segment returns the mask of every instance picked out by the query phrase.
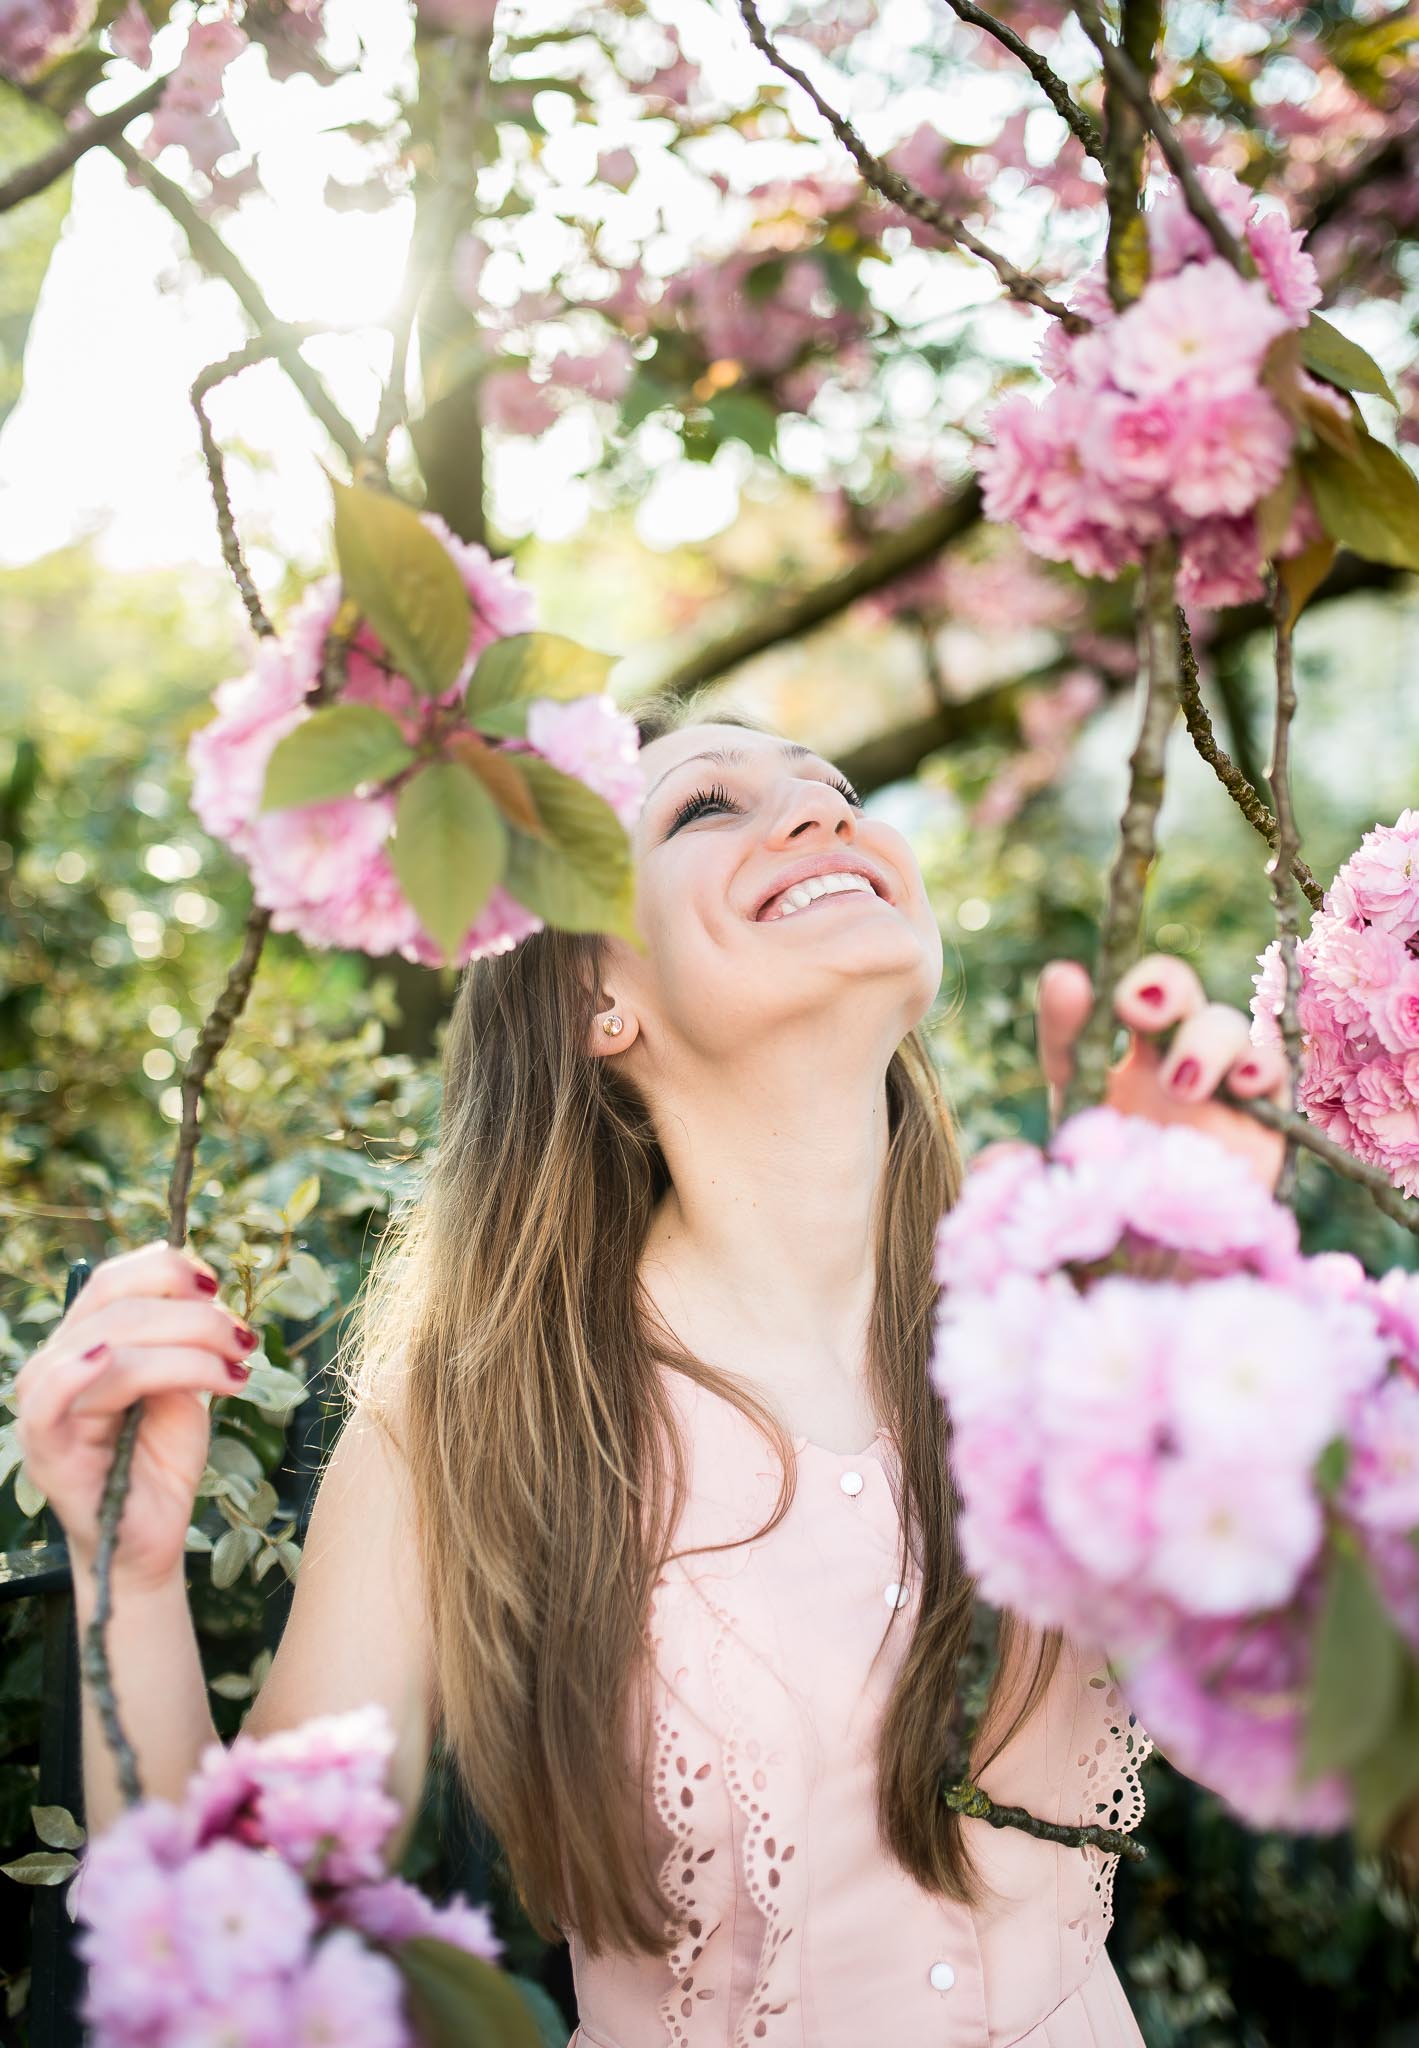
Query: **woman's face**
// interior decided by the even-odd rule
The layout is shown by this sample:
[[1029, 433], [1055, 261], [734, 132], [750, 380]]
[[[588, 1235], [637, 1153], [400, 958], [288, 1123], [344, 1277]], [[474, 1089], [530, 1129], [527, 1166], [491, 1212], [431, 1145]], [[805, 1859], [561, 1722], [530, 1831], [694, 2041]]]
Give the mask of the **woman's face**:
[[[848, 786], [826, 758], [770, 734], [706, 722], [656, 739], [640, 750], [647, 799], [632, 834], [637, 880], [637, 915], [647, 952], [609, 940], [601, 1008], [612, 996], [632, 1029], [625, 1040], [601, 1038], [600, 1049], [629, 1051], [641, 1034], [665, 1052], [671, 1038], [707, 1057], [721, 1058], [799, 1019], [821, 1022], [827, 1009], [863, 1046], [879, 1041], [887, 1056], [928, 1011], [940, 985], [943, 947], [911, 846], [896, 829], [864, 815]], [[832, 893], [787, 899], [783, 891], [818, 872]], [[844, 875], [857, 878], [859, 886], [840, 887]]]

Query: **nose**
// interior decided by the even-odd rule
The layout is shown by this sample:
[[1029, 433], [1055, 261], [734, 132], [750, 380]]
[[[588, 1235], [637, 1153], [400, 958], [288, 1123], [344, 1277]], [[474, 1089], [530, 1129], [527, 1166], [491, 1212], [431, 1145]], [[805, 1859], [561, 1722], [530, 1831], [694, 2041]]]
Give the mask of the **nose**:
[[854, 830], [854, 818], [852, 808], [845, 797], [831, 786], [815, 779], [794, 779], [792, 793], [784, 801], [773, 838], [786, 844], [813, 835], [821, 829], [835, 836], [851, 838]]

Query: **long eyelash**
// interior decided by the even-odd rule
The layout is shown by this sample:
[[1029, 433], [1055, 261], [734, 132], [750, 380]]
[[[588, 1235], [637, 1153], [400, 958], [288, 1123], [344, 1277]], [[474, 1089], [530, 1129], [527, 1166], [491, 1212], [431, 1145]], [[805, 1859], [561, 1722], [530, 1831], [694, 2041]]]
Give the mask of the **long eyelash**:
[[726, 809], [737, 809], [727, 790], [717, 782], [708, 789], [695, 792], [676, 812], [667, 830], [667, 836], [699, 814], [702, 810], [716, 806]]
[[[739, 809], [722, 784], [717, 783], [704, 790], [697, 791], [681, 805], [667, 828], [667, 837], [706, 809], [717, 807], [732, 811]], [[862, 809], [862, 800], [850, 784], [838, 774], [826, 779], [856, 808]]]

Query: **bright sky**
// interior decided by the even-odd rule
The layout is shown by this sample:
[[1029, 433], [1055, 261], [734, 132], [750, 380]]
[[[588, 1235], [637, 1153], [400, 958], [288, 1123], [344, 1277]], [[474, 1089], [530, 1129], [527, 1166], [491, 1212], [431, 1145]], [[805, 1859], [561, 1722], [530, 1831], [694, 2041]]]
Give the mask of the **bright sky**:
[[[187, 392], [199, 369], [241, 344], [248, 329], [229, 291], [180, 261], [180, 232], [104, 150], [92, 150], [77, 167], [73, 208], [49, 271], [27, 349], [25, 393], [0, 438], [0, 561], [19, 565], [88, 533], [115, 569], [219, 562], [217, 540]], [[356, 425], [372, 423], [388, 345], [376, 328], [396, 294], [412, 207], [402, 200], [380, 213], [332, 210], [323, 200], [327, 176], [359, 180], [365, 159], [337, 125], [386, 114], [391, 92], [410, 80], [409, 11], [386, 0], [327, 0], [335, 60], [355, 53], [357, 32], [369, 54], [361, 69], [324, 90], [302, 76], [273, 86], [260, 51], [249, 50], [229, 71], [228, 113], [241, 142], [259, 151], [264, 188], [221, 228], [282, 316], [349, 330], [313, 341], [307, 351]], [[256, 580], [269, 588], [287, 560], [314, 571], [329, 560], [325, 438], [277, 367], [262, 365], [216, 392], [208, 407], [220, 441], [247, 452], [231, 466], [239, 522], [271, 535], [273, 547], [251, 549]], [[595, 509], [595, 487], [574, 474], [586, 462], [586, 426], [570, 416], [537, 443], [519, 440], [495, 450], [489, 470], [493, 517], [503, 532], [565, 538]], [[928, 116], [958, 139], [988, 139], [1017, 101], [1018, 81], [1006, 71], [964, 71], [958, 90], [899, 93], [884, 107], [878, 81], [835, 78], [833, 90], [874, 144], [884, 148]], [[638, 511], [640, 531], [653, 547], [706, 537], [732, 521], [750, 457], [734, 443], [711, 465], [683, 463], [669, 449]], [[881, 270], [880, 303], [949, 333], [962, 307], [995, 295], [984, 268], [912, 250]], [[752, 58], [730, 0], [655, 0], [655, 13], [674, 21], [710, 83], [736, 98]], [[608, 202], [631, 237], [660, 205], [687, 249], [719, 230], [703, 181], [666, 158], [639, 187]], [[887, 0], [873, 34], [898, 51], [939, 30], [939, 0]], [[1409, 359], [1398, 308], [1380, 307], [1342, 322], [1390, 368]], [[583, 185], [593, 169], [597, 143], [580, 130], [552, 136], [544, 162], [564, 184]], [[1003, 355], [1028, 356], [1032, 334], [1013, 310], [990, 311], [975, 330]], [[795, 462], [811, 472], [825, 437], [801, 425], [784, 434]], [[141, 73], [117, 65], [94, 104], [118, 104], [142, 84]], [[1030, 224], [1023, 207], [1017, 220], [997, 221], [995, 240], [1025, 261]], [[782, 169], [781, 146], [754, 144], [753, 177]], [[169, 28], [156, 41], [158, 67], [174, 62], [183, 30]], [[523, 20], [555, 18], [562, 0], [524, 0]], [[538, 228], [519, 227], [528, 261], [539, 260]], [[1038, 149], [1049, 149], [1057, 121], [1041, 109]], [[829, 140], [820, 160], [836, 172], [847, 161]], [[496, 297], [503, 279], [493, 258], [482, 287]], [[731, 175], [744, 161], [732, 140], [722, 159]], [[597, 138], [607, 148], [623, 138], [614, 121]], [[181, 176], [181, 152], [163, 165]]]
[[[200, 368], [240, 345], [249, 330], [228, 289], [180, 263], [180, 232], [104, 150], [93, 150], [77, 166], [72, 211], [49, 271], [28, 344], [24, 395], [0, 438], [0, 560], [17, 565], [88, 533], [115, 569], [220, 561], [187, 391]], [[389, 91], [409, 76], [409, 15], [386, 0], [328, 0], [337, 57], [358, 30], [370, 54], [359, 73], [323, 90], [302, 77], [273, 86], [259, 51], [248, 51], [229, 71], [228, 114], [241, 142], [260, 151], [265, 196], [252, 196], [221, 228], [282, 316], [351, 330], [310, 343], [308, 352], [357, 426], [371, 423], [388, 346], [375, 328], [396, 294], [412, 207], [402, 201], [379, 213], [333, 211], [323, 202], [327, 175], [358, 180], [364, 158], [334, 126], [387, 111]], [[208, 407], [219, 438], [252, 454], [231, 470], [239, 517], [264, 529], [294, 562], [314, 568], [326, 561], [328, 497], [320, 465], [326, 442], [278, 368], [261, 365], [215, 393]], [[496, 453], [490, 470], [494, 518], [504, 531], [563, 538], [592, 510], [592, 493], [572, 472], [584, 455], [584, 432], [569, 418], [538, 442], [517, 441]], [[640, 525], [656, 546], [704, 537], [731, 522], [749, 458], [733, 445], [712, 465], [666, 461], [640, 510]], [[976, 79], [953, 112], [938, 96], [855, 110], [869, 132], [886, 147], [929, 110], [961, 136], [989, 137], [1013, 101], [1013, 88]], [[735, 17], [689, 0], [664, 0], [656, 11], [679, 22], [686, 47], [733, 91], [751, 59]], [[911, 252], [885, 281], [884, 297], [912, 295], [943, 316], [993, 290], [985, 273]], [[616, 199], [628, 231], [658, 202], [690, 245], [715, 227], [702, 184], [671, 165], [649, 191]], [[580, 133], [552, 141], [546, 159], [565, 182], [582, 184], [594, 164], [595, 145]], [[882, 32], [917, 38], [929, 28], [931, 0], [891, 0]], [[117, 65], [93, 103], [118, 104], [142, 84], [142, 74]], [[280, 573], [277, 554], [255, 549], [252, 566], [263, 585]], [[174, 61], [182, 32], [172, 28], [155, 45], [160, 69]], [[776, 170], [769, 144], [756, 152], [755, 176]], [[1007, 313], [1011, 348], [1025, 340], [1022, 322]], [[163, 166], [181, 176], [182, 154], [171, 151]], [[621, 139], [614, 126], [598, 137], [604, 147]], [[830, 143], [822, 160], [837, 169], [841, 159]], [[498, 274], [490, 262], [483, 286], [495, 291]]]

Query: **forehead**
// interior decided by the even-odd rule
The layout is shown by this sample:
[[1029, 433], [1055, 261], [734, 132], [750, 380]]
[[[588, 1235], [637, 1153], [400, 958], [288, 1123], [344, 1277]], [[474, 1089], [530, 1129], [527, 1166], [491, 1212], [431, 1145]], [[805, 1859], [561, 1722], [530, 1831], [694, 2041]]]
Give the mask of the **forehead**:
[[[639, 755], [646, 792], [677, 767], [705, 753], [743, 756], [749, 763], [761, 757], [775, 761], [813, 758], [813, 750], [798, 743], [786, 741], [775, 735], [731, 725], [705, 721], [662, 736], [641, 747]], [[708, 768], [724, 764], [714, 761], [702, 764]]]

